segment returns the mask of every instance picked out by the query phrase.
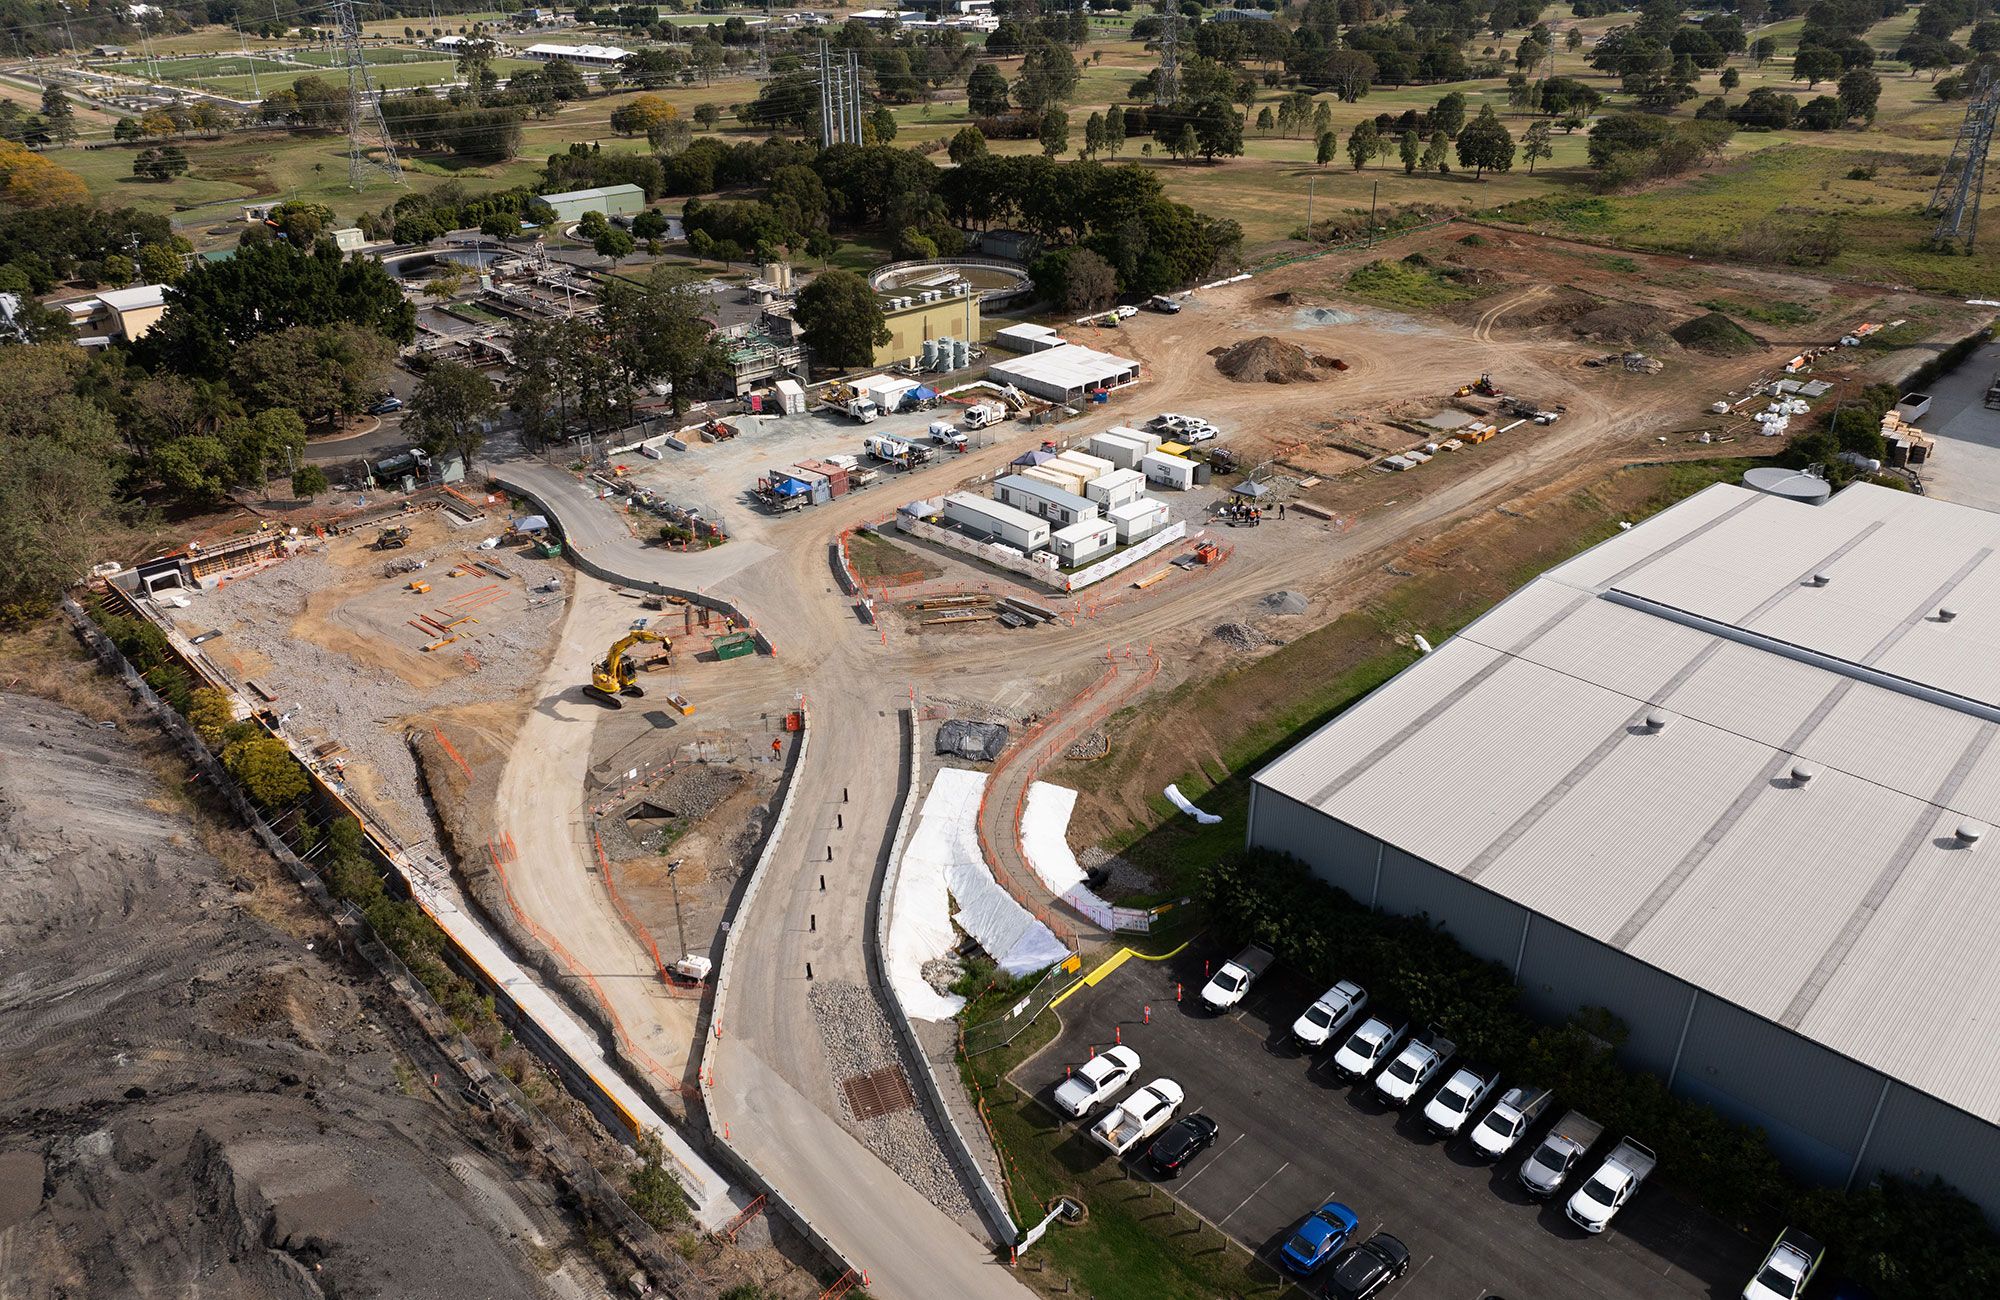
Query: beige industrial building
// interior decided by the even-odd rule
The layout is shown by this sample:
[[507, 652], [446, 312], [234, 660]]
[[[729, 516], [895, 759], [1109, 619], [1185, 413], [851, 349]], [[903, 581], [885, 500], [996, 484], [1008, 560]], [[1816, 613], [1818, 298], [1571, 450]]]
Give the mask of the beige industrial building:
[[874, 365], [891, 366], [921, 358], [925, 341], [944, 338], [976, 342], [981, 330], [980, 298], [962, 283], [951, 290], [930, 290], [911, 295], [881, 295], [881, 301], [890, 340], [875, 349]]

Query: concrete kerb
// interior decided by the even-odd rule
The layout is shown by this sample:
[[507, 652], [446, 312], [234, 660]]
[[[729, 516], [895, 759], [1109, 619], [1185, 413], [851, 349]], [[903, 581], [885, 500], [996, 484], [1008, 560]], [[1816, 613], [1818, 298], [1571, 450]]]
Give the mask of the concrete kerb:
[[[637, 574], [624, 573], [598, 562], [573, 546], [564, 545], [564, 557], [582, 572], [611, 584], [642, 589], [656, 595], [675, 597], [725, 614], [739, 627], [750, 631], [761, 652], [775, 657], [777, 650], [767, 634], [755, 627], [739, 608], [727, 600], [697, 591], [674, 587]], [[560, 529], [560, 515], [536, 492], [497, 474], [492, 478], [502, 489], [526, 499]]]
[[874, 941], [870, 971], [884, 999], [894, 1011], [891, 1021], [924, 1094], [925, 1100], [949, 1138], [951, 1156], [977, 1194], [980, 1212], [1000, 1249], [1010, 1249], [1020, 1238], [1020, 1229], [1007, 1209], [1005, 1198], [991, 1181], [946, 1102], [932, 1065], [886, 971], [890, 920], [904, 852], [920, 799], [921, 763], [919, 724], [915, 708], [904, 710], [909, 749], [904, 794], [884, 879], [871, 904], [875, 912]]
[[[708, 1063], [708, 1040], [703, 1039], [702, 1063], [696, 1074], [713, 1147], [745, 1183], [759, 1191], [776, 1210], [837, 1268], [860, 1275], [860, 1269], [799, 1209], [734, 1148], [717, 1119], [713, 1099], [713, 1080]], [[748, 915], [769, 872], [769, 865], [787, 826], [793, 806], [794, 783], [788, 781], [760, 853], [737, 905], [732, 922]], [[710, 1008], [710, 1033], [719, 1041], [727, 1031], [726, 1016], [730, 981], [739, 947], [739, 926], [732, 923], [724, 941], [721, 960], [715, 973], [713, 998]], [[794, 775], [803, 768], [812, 736], [809, 712], [801, 704], [799, 738], [792, 757]]]

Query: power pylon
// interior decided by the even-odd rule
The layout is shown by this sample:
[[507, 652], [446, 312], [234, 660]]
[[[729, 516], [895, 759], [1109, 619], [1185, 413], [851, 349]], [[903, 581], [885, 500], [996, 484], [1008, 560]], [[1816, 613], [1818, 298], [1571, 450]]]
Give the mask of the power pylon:
[[[353, 0], [331, 0], [348, 80], [348, 124], [351, 188], [363, 189], [371, 171], [379, 170], [393, 183], [402, 184], [403, 177], [392, 139], [367, 68]], [[379, 151], [378, 157], [370, 157], [371, 150]]]
[[1925, 210], [1941, 218], [1928, 243], [1936, 251], [1970, 251], [1975, 237], [1987, 158], [2000, 108], [2000, 80], [1996, 80], [1990, 67], [1980, 69], [1951, 154]]
[[1180, 92], [1178, 48], [1183, 26], [1183, 19], [1177, 7], [1170, 1], [1160, 6], [1161, 27], [1160, 36], [1160, 63], [1155, 75], [1154, 101], [1157, 106], [1168, 106], [1178, 101]]

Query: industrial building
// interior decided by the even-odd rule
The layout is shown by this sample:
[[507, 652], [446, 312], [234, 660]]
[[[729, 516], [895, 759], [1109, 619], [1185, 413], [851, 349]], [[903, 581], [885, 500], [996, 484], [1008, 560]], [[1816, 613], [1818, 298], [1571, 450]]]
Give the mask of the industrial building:
[[1012, 384], [1025, 393], [1054, 402], [1081, 400], [1094, 392], [1110, 390], [1137, 382], [1140, 363], [1075, 344], [1066, 344], [1024, 356], [997, 361], [990, 368], [990, 375], [996, 382]]
[[636, 214], [647, 206], [644, 191], [636, 184], [618, 184], [574, 191], [541, 195], [542, 200], [554, 210], [557, 222], [564, 225], [580, 220], [586, 212], [595, 211], [607, 217]]
[[1370, 908], [1431, 917], [1468, 948], [1512, 971], [1528, 1009], [1552, 1021], [1586, 1006], [1606, 1007], [1629, 1027], [1624, 1063], [1656, 1073], [1674, 1091], [1762, 1129], [1792, 1169], [1833, 1186], [1860, 1186], [1877, 1173], [1944, 1179], [2000, 1218], [2000, 1042], [1986, 1022], [2000, 996], [2000, 865], [2000, 696], [2000, 515], [1868, 485], [1852, 485], [1821, 506], [1719, 484], [1542, 575], [1254, 777], [1248, 842], [1290, 854]]
[[1048, 326], [1030, 322], [1025, 322], [1001, 328], [996, 332], [994, 340], [996, 346], [1019, 354], [1030, 354], [1063, 346], [1067, 343], [1056, 330]]
[[108, 346], [114, 342], [132, 342], [144, 336], [166, 313], [165, 284], [155, 284], [101, 291], [95, 296], [63, 304], [63, 308], [78, 336], [79, 345], [87, 348]]
[[521, 52], [521, 57], [543, 61], [563, 60], [579, 65], [593, 67], [615, 67], [634, 52], [622, 48], [592, 44], [567, 45], [547, 43], [528, 45]]
[[[947, 339], [970, 344], [978, 339], [981, 329], [980, 298], [962, 281], [947, 289], [932, 289], [909, 295], [878, 295], [890, 340], [876, 347], [873, 365], [890, 366], [923, 359], [925, 341]], [[962, 367], [967, 359], [958, 359], [955, 364]]]

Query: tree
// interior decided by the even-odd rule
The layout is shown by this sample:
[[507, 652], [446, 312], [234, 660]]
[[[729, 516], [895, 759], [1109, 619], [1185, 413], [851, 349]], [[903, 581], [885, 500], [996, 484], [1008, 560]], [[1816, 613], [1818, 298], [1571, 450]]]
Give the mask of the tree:
[[1335, 93], [1342, 102], [1353, 103], [1366, 95], [1379, 71], [1376, 61], [1367, 53], [1351, 50], [1339, 50], [1326, 55], [1320, 62], [1312, 80]]
[[707, 309], [691, 275], [670, 267], [658, 266], [637, 286], [624, 279], [611, 280], [604, 288], [600, 320], [610, 344], [610, 359], [630, 391], [660, 381], [669, 385], [672, 408], [677, 416], [728, 372], [728, 355], [704, 315]]
[[1420, 164], [1422, 169], [1440, 174], [1449, 174], [1449, 142], [1443, 130], [1439, 129], [1433, 133], [1427, 145]]
[[294, 471], [291, 478], [291, 489], [295, 498], [312, 500], [330, 489], [330, 484], [324, 470], [315, 465], [305, 465]]
[[628, 231], [613, 226], [603, 229], [593, 237], [593, 250], [613, 265], [620, 259], [633, 253], [637, 247], [634, 238]]
[[1117, 276], [1111, 265], [1095, 252], [1083, 248], [1068, 251], [1064, 288], [1064, 307], [1071, 312], [1089, 312], [1107, 304], [1115, 298], [1117, 291]]
[[1565, 34], [1565, 49], [1573, 54], [1582, 47], [1584, 39], [1582, 33], [1577, 27], [1571, 27]]
[[88, 360], [66, 337], [58, 343], [0, 346], [0, 433], [0, 547], [9, 559], [0, 569], [0, 624], [15, 625], [44, 615], [66, 587], [75, 582], [125, 530], [116, 490], [125, 465], [118, 428], [106, 410], [76, 395], [76, 383]]
[[1261, 133], [1267, 134], [1275, 128], [1275, 118], [1272, 108], [1268, 105], [1260, 109], [1255, 121], [1255, 127]]
[[552, 59], [542, 66], [541, 71], [549, 94], [560, 103], [584, 98], [587, 93], [587, 86], [581, 71], [567, 59]]
[[1488, 105], [1482, 108], [1478, 116], [1462, 131], [1457, 144], [1457, 152], [1461, 165], [1474, 168], [1476, 180], [1482, 179], [1485, 169], [1503, 173], [1511, 168], [1515, 153], [1514, 139]]
[[309, 256], [280, 241], [246, 245], [226, 262], [197, 262], [167, 291], [167, 312], [135, 349], [144, 363], [167, 366], [184, 374], [211, 375], [227, 371], [235, 352], [252, 338], [296, 326], [353, 323], [398, 344], [414, 337], [415, 309], [379, 262], [372, 258], [346, 259], [338, 249], [324, 243]]
[[1793, 123], [1798, 129], [1820, 132], [1838, 129], [1846, 120], [1846, 109], [1839, 98], [1828, 95], [1820, 95], [1800, 106]]
[[997, 65], [992, 63], [980, 63], [974, 69], [967, 83], [968, 103], [969, 110], [974, 116], [991, 117], [1006, 114], [1009, 106], [1009, 89], [1006, 79]]
[[711, 131], [718, 126], [721, 115], [718, 106], [709, 101], [696, 106], [692, 113], [693, 120], [701, 129]]
[[797, 294], [795, 315], [818, 364], [846, 368], [872, 364], [875, 349], [891, 339], [878, 299], [861, 275], [833, 268], [819, 274]]
[[228, 694], [220, 689], [205, 687], [192, 691], [186, 719], [202, 741], [212, 749], [221, 744], [228, 729], [234, 722], [234, 707]]
[[1039, 137], [1044, 156], [1054, 158], [1069, 148], [1069, 123], [1067, 111], [1058, 106], [1051, 106], [1042, 112]]
[[43, 120], [44, 128], [53, 142], [59, 145], [67, 145], [77, 137], [74, 108], [62, 87], [51, 84], [44, 89], [41, 99], [40, 115]]
[[1069, 99], [1074, 92], [1080, 74], [1070, 51], [1064, 46], [1051, 41], [1044, 41], [1028, 50], [1021, 71], [1012, 88], [1013, 99], [1024, 109], [1037, 112], [1056, 107]]
[[1102, 151], [1104, 140], [1104, 119], [1102, 113], [1093, 111], [1087, 119], [1085, 126], [1085, 140], [1084, 157], [1093, 157]]
[[664, 237], [670, 229], [669, 219], [661, 209], [648, 207], [634, 215], [631, 230], [635, 238], [650, 241]]
[[1122, 106], [1114, 104], [1106, 111], [1105, 124], [1105, 146], [1107, 151], [1115, 160], [1124, 145], [1126, 138], [1126, 116]]
[[1803, 47], [1796, 55], [1792, 74], [1794, 79], [1807, 81], [1809, 89], [1814, 89], [1822, 81], [1831, 80], [1840, 76], [1843, 68], [1843, 61], [1838, 53], [1822, 47]]
[[877, 144], [888, 145], [897, 137], [898, 124], [893, 111], [886, 105], [876, 105], [868, 120], [873, 132]]
[[164, 182], [184, 173], [189, 169], [189, 160], [180, 148], [173, 146], [162, 148], [149, 148], [141, 151], [134, 157], [131, 170], [133, 175], [159, 182]]
[[628, 1174], [628, 1201], [634, 1211], [655, 1229], [663, 1230], [689, 1219], [689, 1202], [685, 1191], [665, 1162], [663, 1144], [656, 1134], [644, 1131], [635, 1144], [640, 1164]]
[[1462, 92], [1452, 91], [1439, 98], [1431, 113], [1432, 122], [1435, 129], [1442, 132], [1449, 138], [1455, 138], [1464, 127], [1467, 99]]
[[1199, 148], [1199, 140], [1193, 123], [1184, 122], [1169, 142], [1169, 152], [1180, 158], [1192, 158]]
[[1312, 126], [1314, 138], [1334, 129], [1333, 110], [1331, 102], [1324, 100], [1317, 100], [1313, 109]]
[[1380, 136], [1373, 119], [1364, 119], [1355, 126], [1349, 137], [1345, 148], [1354, 171], [1362, 170], [1381, 148]]
[[638, 95], [612, 111], [608, 122], [613, 130], [628, 136], [644, 134], [651, 146], [657, 150], [664, 141], [673, 123], [680, 121], [679, 109], [661, 95], [647, 93]]
[[1526, 131], [1522, 147], [1522, 156], [1528, 161], [1530, 174], [1534, 174], [1535, 164], [1538, 159], [1547, 159], [1553, 156], [1551, 124], [1544, 119], [1531, 124]]
[[1740, 72], [1734, 67], [1728, 67], [1723, 70], [1719, 79], [1719, 86], [1724, 91], [1732, 91], [1740, 85]]
[[423, 375], [407, 407], [403, 427], [427, 453], [437, 457], [459, 456], [468, 468], [482, 446], [487, 426], [498, 413], [499, 405], [494, 386], [478, 370], [458, 362], [442, 361], [434, 363]]
[[1865, 68], [1855, 68], [1842, 73], [1838, 83], [1838, 97], [1846, 118], [1850, 120], [1858, 118], [1870, 124], [1875, 120], [1882, 83], [1877, 75]]
[[267, 226], [302, 252], [311, 253], [321, 236], [333, 228], [336, 218], [332, 209], [322, 204], [293, 200], [282, 203], [272, 210], [267, 218]]
[[346, 321], [322, 326], [296, 326], [250, 338], [234, 350], [229, 368], [232, 385], [250, 410], [285, 407], [297, 411], [309, 424], [324, 425], [362, 410], [380, 394], [395, 353], [394, 346], [378, 334]]
[[0, 204], [23, 208], [86, 207], [92, 202], [82, 178], [12, 140], [0, 139]]
[[1777, 40], [1773, 37], [1765, 36], [1756, 39], [1750, 47], [1751, 56], [1760, 68], [1766, 61], [1775, 56], [1778, 46]]
[[959, 129], [948, 144], [948, 155], [954, 164], [962, 166], [974, 159], [988, 154], [988, 145], [985, 137], [976, 126], [968, 125]]
[[279, 811], [287, 808], [306, 793], [308, 786], [307, 774], [281, 739], [261, 735], [255, 738], [240, 740], [225, 747], [222, 756], [224, 766], [254, 802], [267, 811]]
[[1199, 152], [1211, 162], [1219, 155], [1239, 156], [1243, 151], [1242, 118], [1229, 101], [1219, 97], [1211, 97], [1196, 104], [1193, 125], [1197, 136]]
[[1318, 165], [1324, 167], [1336, 156], [1338, 145], [1337, 134], [1330, 130], [1318, 136], [1316, 141], [1315, 158]]

